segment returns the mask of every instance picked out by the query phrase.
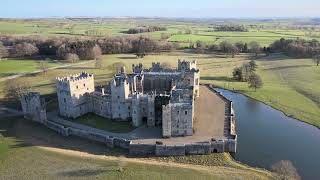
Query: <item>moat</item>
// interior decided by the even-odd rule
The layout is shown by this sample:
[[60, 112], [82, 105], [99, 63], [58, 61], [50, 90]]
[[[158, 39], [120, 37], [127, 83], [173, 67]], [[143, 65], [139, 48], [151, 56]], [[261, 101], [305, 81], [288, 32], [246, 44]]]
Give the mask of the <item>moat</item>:
[[243, 95], [220, 89], [216, 89], [233, 102], [237, 120], [236, 122], [238, 137], [238, 142], [237, 153], [234, 155], [235, 159], [249, 165], [269, 169], [275, 163], [281, 160], [290, 160], [297, 169], [302, 179], [318, 179], [320, 176], [319, 166], [320, 168], [320, 157], [319, 153], [320, 145], [320, 130], [315, 127], [286, 116], [281, 112], [253, 99], [247, 97]]

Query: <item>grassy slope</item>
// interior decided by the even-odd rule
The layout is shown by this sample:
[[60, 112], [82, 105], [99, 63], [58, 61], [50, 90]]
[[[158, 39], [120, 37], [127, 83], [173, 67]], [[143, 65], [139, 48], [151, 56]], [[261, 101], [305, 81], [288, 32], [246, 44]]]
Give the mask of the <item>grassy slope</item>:
[[[320, 127], [320, 120], [317, 115], [320, 113], [319, 103], [320, 89], [318, 85], [320, 80], [319, 75], [320, 68], [317, 68], [310, 59], [290, 59], [284, 56], [276, 56], [258, 60], [257, 62], [259, 66], [258, 73], [261, 75], [264, 82], [264, 87], [256, 92], [249, 89], [246, 83], [232, 81], [232, 69], [237, 66], [249, 61], [248, 57], [242, 55], [235, 58], [224, 58], [214, 55], [203, 55], [175, 52], [175, 53], [156, 55], [149, 55], [142, 59], [137, 59], [132, 55], [121, 54], [119, 55], [110, 55], [104, 56], [103, 62], [105, 69], [95, 69], [94, 64], [55, 70], [48, 72], [46, 76], [40, 75], [22, 77], [15, 80], [18, 82], [24, 82], [33, 85], [35, 91], [40, 91], [45, 94], [55, 93], [55, 77], [68, 75], [74, 73], [79, 73], [82, 69], [95, 74], [96, 84], [105, 84], [111, 78], [114, 73], [114, 69], [113, 64], [118, 63], [122, 63], [126, 65], [128, 72], [133, 63], [142, 63], [149, 67], [153, 61], [166, 62], [170, 63], [174, 67], [176, 67], [177, 59], [188, 59], [190, 60], [197, 59], [201, 72], [201, 82], [214, 84], [226, 88], [237, 90], [245, 94], [262, 101], [274, 107], [283, 111], [289, 115]], [[0, 87], [6, 84], [0, 82]], [[0, 98], [1, 96], [1, 88], [0, 89]]]
[[[1, 179], [236, 179], [240, 178], [249, 179], [263, 179], [272, 178], [272, 175], [268, 172], [247, 167], [237, 163], [224, 154], [216, 154], [215, 160], [209, 165], [212, 167], [198, 168], [192, 165], [178, 166], [171, 163], [161, 163], [157, 158], [155, 163], [151, 163], [142, 159], [135, 161], [135, 159], [121, 158], [121, 160], [115, 158], [107, 159], [102, 155], [82, 156], [77, 156], [77, 151], [72, 154], [63, 154], [52, 151], [48, 151], [31, 145], [29, 139], [36, 141], [49, 142], [45, 147], [56, 146], [60, 146], [64, 149], [73, 149], [79, 147], [85, 149], [91, 148], [99, 149], [99, 154], [110, 155], [105, 147], [101, 145], [95, 144], [79, 139], [70, 140], [55, 133], [40, 125], [23, 120], [11, 119], [0, 119], [0, 169]], [[119, 166], [124, 167], [124, 171], [119, 171]], [[28, 132], [21, 132], [21, 129], [28, 130]], [[185, 160], [179, 163], [185, 163]]]
[[[3, 77], [16, 74], [19, 73], [23, 73], [35, 71], [40, 69], [39, 68], [38, 60], [30, 60], [26, 59], [20, 60], [14, 59], [10, 59], [8, 60], [1, 60], [0, 63], [0, 78]], [[58, 66], [58, 64], [53, 62], [48, 62], [47, 66], [49, 67], [53, 67]]]

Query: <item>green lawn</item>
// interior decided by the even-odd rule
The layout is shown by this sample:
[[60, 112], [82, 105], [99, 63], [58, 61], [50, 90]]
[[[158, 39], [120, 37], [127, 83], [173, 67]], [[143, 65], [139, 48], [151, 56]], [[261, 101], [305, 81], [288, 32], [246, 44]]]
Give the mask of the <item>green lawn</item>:
[[[21, 60], [15, 59], [10, 59], [6, 60], [1, 60], [0, 63], [0, 78], [3, 77], [4, 77], [17, 74], [19, 73], [23, 73], [35, 71], [39, 70], [39, 60], [33, 60], [25, 59]], [[53, 62], [49, 61], [51, 62], [47, 62], [48, 67], [54, 67], [60, 65], [57, 63]]]
[[[143, 158], [137, 160], [130, 158], [116, 158], [121, 156], [117, 150], [111, 150], [102, 145], [93, 143], [79, 138], [71, 137], [66, 138], [58, 134], [39, 124], [21, 119], [7, 118], [0, 118], [0, 169], [1, 179], [59, 179], [63, 180], [76, 179], [135, 179], [139, 180], [144, 179], [206, 179], [270, 179], [274, 176], [269, 172], [262, 170], [251, 168], [237, 163], [231, 159], [229, 155], [223, 154], [216, 154], [215, 160], [209, 166], [205, 165], [206, 169], [197, 167], [192, 165], [178, 166], [170, 165], [170, 161], [184, 164], [187, 162], [172, 161], [169, 157], [169, 161], [152, 158], [155, 162], [148, 163]], [[70, 154], [39, 148], [38, 146], [44, 147], [52, 147], [61, 149], [74, 150], [88, 152], [90, 156], [77, 155], [78, 151]], [[29, 142], [34, 142], [39, 143], [37, 147]], [[124, 169], [122, 171], [118, 170], [120, 166]], [[169, 162], [163, 165], [162, 161]], [[111, 158], [104, 158], [107, 156], [111, 156]], [[209, 155], [206, 159], [210, 159]]]
[[113, 121], [110, 119], [105, 118], [92, 114], [88, 114], [83, 116], [82, 116], [72, 121], [82, 124], [99, 129], [105, 130], [108, 131], [115, 133], [126, 133], [130, 132], [134, 129], [129, 122], [119, 122]]

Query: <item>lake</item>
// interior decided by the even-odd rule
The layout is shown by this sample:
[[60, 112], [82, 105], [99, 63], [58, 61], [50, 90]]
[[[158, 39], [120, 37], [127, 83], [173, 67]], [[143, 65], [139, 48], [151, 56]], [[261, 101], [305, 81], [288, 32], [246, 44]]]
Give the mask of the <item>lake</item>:
[[320, 130], [315, 127], [286, 116], [281, 112], [260, 102], [237, 93], [221, 89], [215, 89], [234, 103], [234, 109], [236, 113], [238, 140], [237, 152], [234, 156], [235, 159], [251, 166], [269, 169], [275, 163], [281, 160], [290, 160], [297, 169], [300, 176], [304, 179], [309, 179], [311, 180], [320, 179]]

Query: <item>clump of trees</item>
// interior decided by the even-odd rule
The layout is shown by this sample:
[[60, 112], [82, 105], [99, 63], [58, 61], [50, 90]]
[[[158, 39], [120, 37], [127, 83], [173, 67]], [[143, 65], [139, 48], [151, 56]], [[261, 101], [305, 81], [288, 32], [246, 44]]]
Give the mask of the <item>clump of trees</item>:
[[78, 42], [65, 43], [60, 46], [57, 50], [57, 57], [63, 60], [70, 60], [70, 54], [76, 54], [79, 58], [81, 60], [86, 60], [95, 59], [99, 58], [102, 54], [101, 49], [95, 42], [91, 41], [76, 41]]
[[288, 56], [298, 58], [311, 58], [318, 54], [320, 54], [320, 45], [319, 41], [314, 39], [314, 40], [294, 39], [286, 39], [282, 38], [279, 40], [277, 40], [270, 45], [270, 50], [273, 52], [283, 52], [287, 54]]
[[261, 77], [257, 74], [255, 72], [257, 67], [258, 67], [255, 61], [253, 60], [252, 59], [249, 63], [245, 63], [240, 67], [238, 67], [234, 68], [233, 73], [233, 78], [238, 81], [244, 82], [248, 82], [249, 88], [254, 89], [255, 91], [263, 86], [263, 83]]
[[137, 39], [133, 41], [132, 46], [132, 50], [136, 55], [139, 58], [143, 58], [146, 54], [151, 52], [155, 52], [159, 51], [159, 44], [154, 40], [149, 38], [143, 37], [142, 36]]
[[[20, 57], [22, 58], [28, 56], [42, 56], [64, 60], [71, 62], [75, 62], [81, 60], [98, 59], [103, 54], [130, 53], [136, 53], [137, 57], [142, 57], [151, 52], [171, 51], [178, 47], [170, 42], [163, 42], [161, 43], [148, 37], [138, 36], [125, 36], [101, 38], [86, 37], [76, 38], [68, 38], [64, 37], [54, 38], [44, 38], [35, 36], [25, 37], [0, 36], [0, 42], [3, 42], [3, 46], [0, 45], [0, 57]], [[9, 54], [7, 53], [6, 46], [11, 48]]]
[[220, 25], [215, 27], [214, 26], [215, 31], [219, 32], [224, 31], [240, 32], [248, 32], [248, 29], [241, 25]]
[[237, 53], [238, 55], [240, 51], [239, 50], [236, 46], [226, 41], [222, 41], [224, 42], [221, 42], [219, 46], [220, 46], [221, 53], [222, 51], [224, 54], [231, 55], [233, 58]]
[[131, 28], [125, 33], [130, 34], [135, 34], [149, 32], [164, 31], [168, 30], [167, 29], [166, 27], [156, 26], [143, 26], [141, 27]]
[[255, 72], [257, 67], [258, 67], [255, 61], [253, 60], [252, 59], [249, 63], [245, 63], [240, 67], [238, 67], [234, 68], [233, 73], [233, 78], [238, 81], [244, 82], [248, 82], [249, 88], [254, 89], [255, 91], [263, 86], [263, 83], [261, 77], [257, 74]]
[[24, 57], [31, 56], [35, 55], [39, 53], [39, 49], [34, 45], [30, 43], [24, 42], [22, 43], [17, 44], [14, 46], [14, 50], [13, 55], [17, 57]]

